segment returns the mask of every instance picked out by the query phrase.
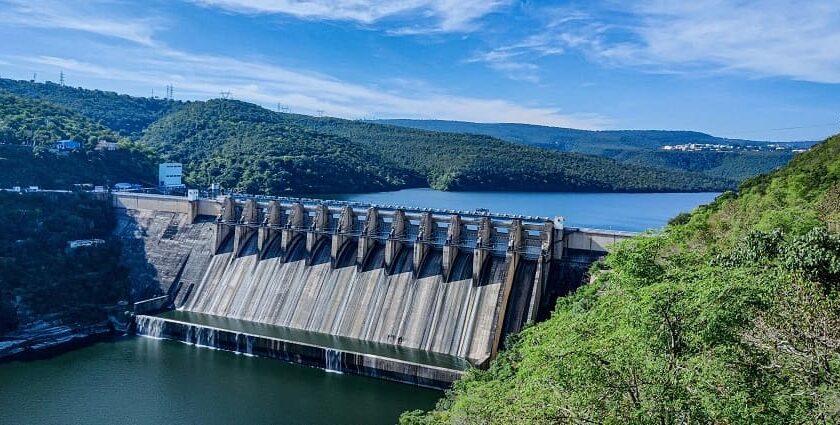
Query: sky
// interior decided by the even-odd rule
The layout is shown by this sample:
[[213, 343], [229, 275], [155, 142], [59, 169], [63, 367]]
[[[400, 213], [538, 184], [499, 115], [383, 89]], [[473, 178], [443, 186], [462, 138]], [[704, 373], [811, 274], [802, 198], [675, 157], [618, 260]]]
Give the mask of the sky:
[[168, 85], [173, 85], [176, 100], [205, 100], [229, 92], [229, 97], [298, 113], [327, 115], [355, 119], [407, 118], [526, 123], [586, 129], [646, 129], [697, 130], [724, 137], [774, 141], [819, 140], [840, 131], [840, 1], [726, 0], [551, 1], [505, 0], [93, 0], [0, 0], [0, 77], [57, 81], [63, 71], [66, 84], [143, 96], [164, 96]]

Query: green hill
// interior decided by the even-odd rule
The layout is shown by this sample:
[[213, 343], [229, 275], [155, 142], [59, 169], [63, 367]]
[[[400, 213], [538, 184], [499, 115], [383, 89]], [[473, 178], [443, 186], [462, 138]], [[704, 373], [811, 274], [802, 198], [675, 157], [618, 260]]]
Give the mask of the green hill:
[[5, 79], [0, 79], [0, 91], [5, 91], [23, 97], [41, 100], [78, 113], [97, 123], [102, 124], [120, 135], [133, 138], [138, 138], [147, 126], [171, 112], [183, 106], [183, 102], [152, 98], [136, 97], [98, 90], [90, 90], [82, 88], [69, 87], [49, 82], [43, 83]]
[[169, 159], [185, 163], [187, 183], [206, 187], [212, 182], [219, 182], [225, 187], [247, 192], [277, 195], [288, 193], [327, 193], [387, 190], [421, 185], [422, 181], [417, 175], [392, 165], [365, 147], [341, 138], [287, 125], [279, 121], [272, 112], [251, 104], [235, 101], [213, 100], [206, 102], [195, 102], [160, 120], [148, 128], [143, 141]]
[[[155, 156], [149, 149], [120, 137], [106, 127], [92, 122], [79, 114], [45, 102], [20, 97], [0, 92], [0, 188], [35, 185], [51, 189], [68, 189], [75, 183], [108, 184], [123, 182], [150, 184], [155, 182]], [[62, 139], [72, 139], [82, 143], [82, 150], [64, 155], [55, 155], [49, 151], [54, 142]], [[120, 148], [115, 151], [98, 151], [93, 149], [99, 141], [117, 142]]]
[[[393, 119], [374, 122], [435, 131], [466, 133], [487, 135], [511, 142], [530, 145], [565, 152], [574, 152], [602, 156], [633, 164], [704, 173], [708, 175], [741, 181], [749, 177], [773, 170], [789, 161], [793, 155], [790, 151], [776, 151], [768, 149], [770, 142], [720, 138], [705, 133], [689, 131], [627, 130], [593, 131], [524, 124], [504, 123], [478, 123], [454, 121]], [[692, 144], [724, 144], [742, 147], [747, 146], [761, 147], [768, 150], [757, 152], [740, 150], [732, 152], [670, 152], [659, 150], [665, 145]], [[814, 142], [798, 142], [787, 145], [792, 148], [808, 148]]]
[[[338, 119], [276, 113], [248, 103], [217, 99], [188, 105], [149, 127], [142, 141], [168, 158], [187, 163], [188, 181], [197, 184], [208, 184], [212, 179], [242, 190], [262, 193], [359, 191], [424, 186], [445, 190], [609, 191], [705, 191], [729, 187], [730, 182], [697, 174], [674, 172], [623, 164], [607, 159], [576, 154], [555, 152], [506, 142], [486, 136], [442, 133]], [[271, 183], [274, 177], [281, 177], [281, 183]]]
[[526, 424], [582, 423], [729, 423], [733, 424], [836, 423], [840, 420], [840, 178], [840, 136], [836, 136], [793, 159], [784, 169], [745, 181], [738, 191], [725, 193], [709, 205], [675, 218], [662, 233], [638, 236], [620, 245], [604, 262], [593, 267], [593, 281], [559, 302], [550, 319], [509, 338], [506, 348], [486, 371], [470, 370], [432, 411], [404, 413], [401, 423]]

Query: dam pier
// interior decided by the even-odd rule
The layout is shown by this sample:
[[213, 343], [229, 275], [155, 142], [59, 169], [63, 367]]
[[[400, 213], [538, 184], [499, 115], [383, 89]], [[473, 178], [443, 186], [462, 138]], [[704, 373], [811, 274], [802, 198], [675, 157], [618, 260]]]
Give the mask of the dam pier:
[[125, 246], [124, 260], [130, 269], [135, 302], [136, 333], [295, 362], [338, 372], [353, 373], [444, 389], [469, 366], [485, 367], [501, 347], [505, 336], [547, 316], [557, 298], [578, 287], [590, 263], [606, 253], [610, 246], [633, 233], [565, 227], [563, 219], [362, 204], [350, 202], [239, 196], [214, 198], [182, 197], [114, 192], [110, 197], [121, 221], [117, 231]]

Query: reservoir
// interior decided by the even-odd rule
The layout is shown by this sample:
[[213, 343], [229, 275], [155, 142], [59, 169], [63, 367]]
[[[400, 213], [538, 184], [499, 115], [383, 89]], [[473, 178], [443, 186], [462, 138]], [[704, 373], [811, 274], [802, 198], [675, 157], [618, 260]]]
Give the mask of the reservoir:
[[629, 231], [643, 231], [662, 227], [671, 218], [682, 212], [688, 212], [699, 205], [710, 203], [719, 193], [708, 192], [702, 193], [573, 193], [511, 192], [446, 192], [429, 189], [406, 189], [401, 191], [342, 195], [326, 195], [319, 198], [347, 200], [368, 203], [387, 204], [472, 211], [478, 208], [484, 208], [493, 212], [547, 217], [552, 218], [557, 215], [565, 216], [567, 226]]
[[[339, 373], [172, 341], [140, 337], [121, 337], [41, 360], [0, 364], [0, 410], [3, 423], [240, 423], [374, 424], [395, 423], [400, 413], [407, 410], [432, 408], [442, 392], [383, 380]], [[551, 217], [563, 214], [568, 226], [637, 231], [661, 227], [672, 217], [714, 199], [716, 193], [612, 194], [560, 193], [456, 193], [413, 189], [394, 192], [329, 196], [324, 197], [372, 203], [463, 210], [488, 209], [492, 212]], [[256, 333], [265, 332], [249, 323], [235, 323], [242, 332]], [[351, 350], [359, 341], [341, 339], [336, 341]], [[405, 352], [398, 355], [411, 359], [424, 353]], [[439, 356], [425, 363], [449, 362]], [[200, 318], [210, 325], [218, 325], [213, 318]], [[193, 317], [190, 321], [198, 324], [199, 318]], [[281, 332], [280, 337], [294, 337]]]

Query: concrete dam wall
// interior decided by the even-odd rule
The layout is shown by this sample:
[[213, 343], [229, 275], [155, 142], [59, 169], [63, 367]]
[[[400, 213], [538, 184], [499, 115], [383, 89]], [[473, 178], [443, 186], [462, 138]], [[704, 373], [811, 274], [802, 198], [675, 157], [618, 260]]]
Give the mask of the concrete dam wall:
[[[119, 232], [128, 242], [128, 258], [145, 258], [147, 263], [132, 266], [139, 294], [165, 295], [169, 305], [191, 319], [144, 318], [142, 323], [169, 321], [166, 334], [182, 340], [189, 333], [184, 323], [214, 317], [250, 323], [330, 336], [380, 347], [414, 350], [464, 359], [474, 365], [484, 365], [496, 354], [506, 334], [518, 331], [528, 322], [545, 316], [555, 298], [578, 285], [579, 270], [606, 251], [606, 245], [628, 236], [611, 232], [565, 229], [560, 222], [538, 218], [394, 208], [327, 202], [301, 202], [286, 199], [236, 198], [188, 200], [184, 198], [117, 194], [113, 204], [125, 210]], [[430, 382], [428, 377], [415, 378], [410, 382]], [[356, 359], [357, 353], [347, 350], [343, 354]], [[403, 377], [405, 363], [397, 363]]]

